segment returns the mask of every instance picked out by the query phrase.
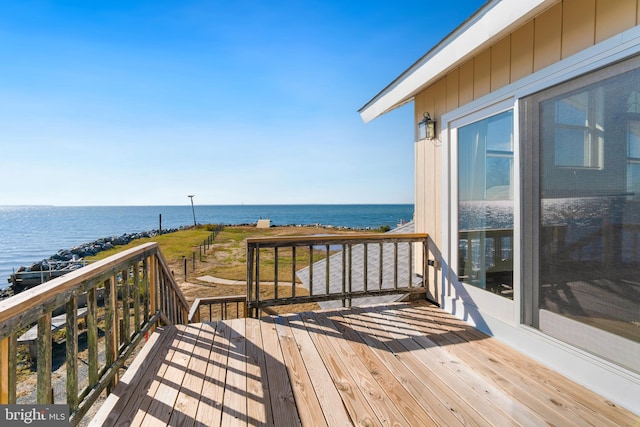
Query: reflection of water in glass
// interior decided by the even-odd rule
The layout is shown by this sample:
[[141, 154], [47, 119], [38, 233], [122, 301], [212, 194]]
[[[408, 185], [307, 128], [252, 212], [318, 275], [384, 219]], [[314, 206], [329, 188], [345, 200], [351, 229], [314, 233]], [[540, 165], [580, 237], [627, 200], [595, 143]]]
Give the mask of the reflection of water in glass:
[[459, 216], [459, 230], [464, 231], [487, 229], [513, 229], [513, 201], [507, 200], [502, 201], [471, 201], [459, 202], [459, 206], [458, 210]]
[[[486, 271], [496, 266], [496, 263], [512, 259], [513, 253], [512, 241], [513, 219], [513, 201], [509, 200], [499, 201], [459, 201], [459, 249], [460, 259], [467, 263], [471, 263], [471, 271], [476, 272]], [[499, 246], [500, 253], [496, 255], [496, 246]], [[496, 239], [500, 239], [500, 245], [496, 245]]]
[[605, 249], [605, 243], [618, 254], [620, 261], [627, 263], [637, 261], [640, 227], [640, 203], [623, 196], [593, 197], [542, 199], [541, 204], [541, 227], [548, 232], [542, 232], [542, 250], [554, 252], [552, 246], [558, 243], [557, 233], [562, 234], [563, 256], [576, 261], [601, 260]]

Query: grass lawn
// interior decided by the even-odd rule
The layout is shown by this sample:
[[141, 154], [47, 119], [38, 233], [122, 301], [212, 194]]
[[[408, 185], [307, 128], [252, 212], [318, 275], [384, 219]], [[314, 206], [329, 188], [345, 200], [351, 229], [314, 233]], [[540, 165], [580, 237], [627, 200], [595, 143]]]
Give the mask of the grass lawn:
[[[212, 226], [202, 226], [154, 237], [136, 240], [126, 245], [103, 252], [91, 259], [101, 259], [123, 250], [151, 241], [157, 242], [187, 300], [191, 305], [196, 298], [205, 297], [240, 295], [246, 294], [246, 239], [255, 237], [304, 236], [322, 234], [352, 234], [354, 231], [309, 227], [273, 227], [263, 230], [252, 226], [226, 226], [216, 237], [212, 246], [201, 253], [200, 247], [211, 233]], [[281, 249], [279, 253], [278, 272], [279, 283], [291, 282], [292, 272], [291, 249]], [[261, 281], [272, 281], [274, 277], [274, 263], [272, 251], [261, 253]], [[286, 306], [273, 308], [279, 312], [297, 312], [318, 309], [317, 303], [294, 306]], [[301, 269], [309, 265], [309, 254], [307, 250], [298, 250], [296, 256], [296, 268]], [[223, 284], [197, 279], [205, 276], [240, 281], [244, 284], [234, 285]], [[261, 285], [261, 295], [268, 298], [274, 295], [274, 286]], [[286, 296], [291, 287], [280, 285], [279, 296]], [[314, 262], [324, 258], [324, 251], [315, 251]], [[297, 295], [304, 295], [307, 290], [300, 286], [296, 288]], [[186, 279], [185, 276], [185, 258], [186, 260]]]

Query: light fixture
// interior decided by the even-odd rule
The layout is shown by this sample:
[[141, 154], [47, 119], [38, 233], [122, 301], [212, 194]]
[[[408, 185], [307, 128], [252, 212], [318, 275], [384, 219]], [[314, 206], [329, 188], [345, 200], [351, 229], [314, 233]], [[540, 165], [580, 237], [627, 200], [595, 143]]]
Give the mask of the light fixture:
[[418, 124], [418, 139], [428, 139], [433, 140], [436, 136], [435, 127], [436, 121], [431, 119], [429, 112], [425, 112], [422, 120]]

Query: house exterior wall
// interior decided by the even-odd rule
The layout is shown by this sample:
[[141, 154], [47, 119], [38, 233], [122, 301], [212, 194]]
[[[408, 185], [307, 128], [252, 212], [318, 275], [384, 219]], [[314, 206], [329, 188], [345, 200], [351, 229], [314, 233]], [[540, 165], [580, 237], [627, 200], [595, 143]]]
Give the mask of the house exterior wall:
[[[513, 300], [489, 301], [483, 294], [492, 295], [484, 290], [466, 289], [469, 293], [467, 300], [457, 294], [458, 289], [465, 291], [463, 286], [456, 287], [455, 269], [446, 267], [456, 250], [449, 228], [454, 228], [450, 203], [452, 185], [447, 168], [456, 157], [452, 153], [447, 129], [442, 127], [460, 118], [475, 117], [474, 112], [510, 96], [516, 119], [522, 117], [512, 99], [526, 96], [564, 81], [563, 71], [575, 76], [598, 68], [593, 64], [591, 70], [582, 71], [581, 65], [587, 55], [596, 55], [601, 59], [588, 59], [602, 68], [624, 58], [623, 54], [611, 60], [606, 49], [624, 44], [629, 33], [636, 39], [632, 55], [640, 56], [640, 0], [562, 0], [495, 42], [471, 59], [448, 71], [444, 76], [414, 97], [414, 124], [420, 122], [427, 111], [437, 122], [438, 139], [430, 140], [416, 140], [415, 145], [415, 213], [416, 231], [429, 233], [433, 242], [429, 258], [441, 261], [446, 266], [440, 270], [428, 269], [431, 297], [442, 304], [444, 308], [489, 333], [502, 338], [511, 345], [564, 374], [638, 413], [640, 407], [636, 398], [640, 390], [640, 375], [616, 365], [534, 328], [524, 321], [523, 300], [517, 277]], [[514, 244], [525, 241], [527, 231], [516, 226], [514, 232]], [[517, 274], [525, 268], [520, 265], [519, 252], [514, 258], [514, 270]], [[523, 129], [516, 129], [519, 124], [517, 119], [514, 144], [518, 146]], [[519, 207], [517, 199], [514, 203], [516, 211]], [[625, 32], [621, 38], [610, 39]], [[517, 156], [513, 163], [519, 164]]]
[[[415, 123], [419, 122], [426, 111], [440, 124], [442, 115], [544, 68], [640, 23], [640, 0], [563, 0], [514, 31], [468, 61], [451, 71], [444, 77], [417, 95], [414, 100]], [[416, 232], [429, 232], [437, 248], [441, 246], [442, 216], [441, 202], [442, 198], [442, 148], [437, 140], [420, 140], [415, 143], [415, 178]], [[436, 132], [442, 131], [439, 125]]]

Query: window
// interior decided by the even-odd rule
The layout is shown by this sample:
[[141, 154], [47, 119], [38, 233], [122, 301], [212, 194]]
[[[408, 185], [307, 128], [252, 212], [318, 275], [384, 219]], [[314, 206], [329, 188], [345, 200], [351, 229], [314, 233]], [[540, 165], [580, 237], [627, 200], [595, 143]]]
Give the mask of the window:
[[595, 90], [579, 92], [545, 103], [542, 108], [552, 108], [554, 118], [553, 123], [555, 144], [554, 149], [554, 165], [560, 167], [589, 168], [603, 168], [603, 92], [600, 88]]
[[640, 199], [640, 114], [634, 114], [634, 118], [628, 121], [627, 128], [628, 157], [627, 162], [627, 192], [630, 197], [636, 199]]
[[460, 282], [482, 288], [507, 298], [513, 299], [513, 111], [509, 110], [491, 117], [458, 128], [458, 275]]

